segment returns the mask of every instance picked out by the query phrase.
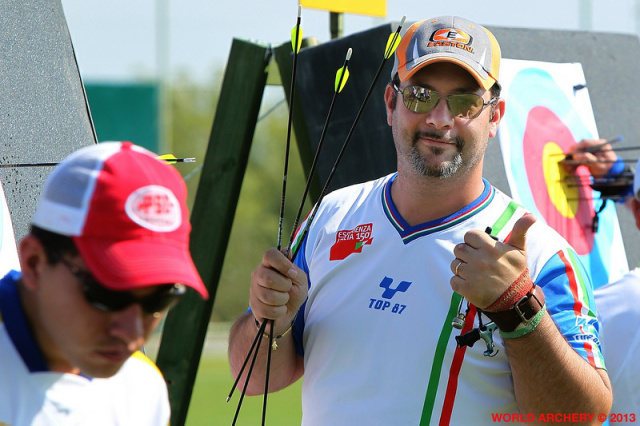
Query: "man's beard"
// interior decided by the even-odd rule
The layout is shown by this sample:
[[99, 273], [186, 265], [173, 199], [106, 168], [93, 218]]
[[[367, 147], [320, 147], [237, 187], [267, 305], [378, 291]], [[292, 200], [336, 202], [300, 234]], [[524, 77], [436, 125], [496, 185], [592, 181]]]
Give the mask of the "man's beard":
[[[453, 176], [459, 169], [462, 164], [461, 150], [464, 144], [460, 138], [455, 138], [455, 144], [457, 151], [453, 158], [450, 160], [434, 166], [428, 164], [418, 147], [418, 140], [427, 135], [419, 134], [415, 134], [410, 153], [411, 162], [415, 170], [422, 175], [431, 177], [446, 178]], [[434, 156], [440, 156], [445, 152], [444, 148], [429, 146], [428, 148]], [[436, 135], [429, 135], [428, 137], [443, 140]]]

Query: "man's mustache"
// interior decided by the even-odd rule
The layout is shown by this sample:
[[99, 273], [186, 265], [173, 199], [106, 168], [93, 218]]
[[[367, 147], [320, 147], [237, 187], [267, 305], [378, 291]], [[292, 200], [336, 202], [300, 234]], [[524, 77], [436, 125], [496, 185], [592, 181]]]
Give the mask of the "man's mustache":
[[420, 138], [426, 138], [435, 140], [440, 142], [452, 144], [456, 145], [457, 149], [460, 151], [464, 145], [464, 143], [461, 138], [457, 137], [452, 139], [450, 138], [446, 138], [443, 133], [435, 132], [416, 132], [414, 136], [414, 141], [413, 139], [414, 145]]

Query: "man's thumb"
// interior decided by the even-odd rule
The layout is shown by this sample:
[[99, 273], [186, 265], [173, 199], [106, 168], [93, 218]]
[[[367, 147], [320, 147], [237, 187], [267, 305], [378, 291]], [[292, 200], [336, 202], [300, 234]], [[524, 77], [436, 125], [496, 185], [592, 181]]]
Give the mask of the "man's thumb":
[[504, 242], [513, 246], [521, 250], [525, 249], [526, 238], [526, 234], [529, 228], [535, 223], [536, 219], [534, 215], [530, 213], [527, 213], [516, 222], [511, 233], [508, 237]]

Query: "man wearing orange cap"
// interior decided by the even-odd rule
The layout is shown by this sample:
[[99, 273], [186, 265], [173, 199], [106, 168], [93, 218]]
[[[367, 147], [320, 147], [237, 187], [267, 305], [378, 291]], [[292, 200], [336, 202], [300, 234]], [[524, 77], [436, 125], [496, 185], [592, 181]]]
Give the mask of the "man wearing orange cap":
[[0, 283], [0, 424], [20, 425], [79, 424], [85, 425], [118, 424], [154, 425], [168, 424], [170, 415], [166, 385], [158, 369], [140, 351], [169, 308], [191, 287], [207, 298], [207, 291], [194, 266], [188, 248], [190, 227], [186, 205], [186, 187], [179, 173], [149, 152], [128, 142], [108, 142], [80, 149], [68, 157], [52, 171], [42, 190], [30, 232], [19, 244], [21, 270], [8, 273]]
[[[488, 29], [460, 17], [445, 16], [417, 22], [407, 30], [396, 52], [395, 64], [385, 94], [387, 120], [392, 129], [397, 155], [397, 172], [367, 183], [337, 190], [323, 199], [308, 230], [306, 222], [301, 225], [294, 251], [298, 251], [294, 264], [275, 249], [268, 250], [251, 278], [250, 312], [239, 319], [232, 329], [229, 350], [232, 371], [236, 375], [256, 333], [256, 323], [273, 318], [277, 349], [272, 350], [270, 389], [274, 391], [295, 382], [303, 375], [303, 425], [349, 424], [386, 425], [448, 424], [463, 425], [518, 421], [542, 423], [558, 420], [557, 414], [592, 423], [604, 421], [611, 406], [611, 392], [598, 338], [598, 326], [589, 278], [574, 251], [563, 238], [481, 177], [487, 139], [494, 137], [505, 110], [498, 82], [500, 47]], [[273, 345], [263, 346], [248, 388], [250, 394], [263, 393], [267, 350]]]

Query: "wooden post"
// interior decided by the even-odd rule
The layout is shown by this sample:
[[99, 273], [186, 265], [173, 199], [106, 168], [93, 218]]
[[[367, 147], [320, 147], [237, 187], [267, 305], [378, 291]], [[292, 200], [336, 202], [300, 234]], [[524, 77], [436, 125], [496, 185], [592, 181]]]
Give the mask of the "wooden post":
[[341, 38], [343, 34], [344, 14], [340, 12], [330, 12], [330, 29], [331, 39], [336, 39]]
[[157, 360], [157, 364], [167, 381], [172, 412], [171, 425], [176, 426], [184, 425], [211, 314], [230, 233], [260, 108], [267, 76], [266, 70], [271, 57], [271, 49], [267, 46], [234, 39], [227, 66], [191, 217], [192, 227], [190, 248], [194, 262], [210, 294], [209, 300], [204, 301], [194, 292], [188, 292], [180, 303], [169, 313], [165, 324]]

